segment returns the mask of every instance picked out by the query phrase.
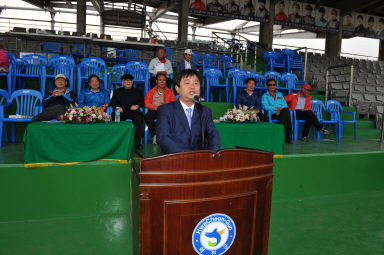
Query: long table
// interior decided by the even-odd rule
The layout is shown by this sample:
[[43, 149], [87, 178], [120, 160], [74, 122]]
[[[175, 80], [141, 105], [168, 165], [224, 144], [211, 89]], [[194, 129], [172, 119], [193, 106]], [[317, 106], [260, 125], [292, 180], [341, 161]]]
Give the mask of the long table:
[[263, 122], [259, 122], [255, 123], [241, 123], [237, 124], [233, 123], [215, 123], [216, 128], [219, 132], [221, 140], [221, 149], [232, 148], [238, 146], [262, 150], [274, 152], [274, 154], [283, 154], [284, 144], [284, 126], [279, 124], [274, 124]]
[[68, 124], [56, 122], [36, 122], [28, 125], [23, 138], [24, 156], [25, 164], [42, 163], [68, 163], [93, 161], [101, 159], [114, 160], [127, 160], [130, 158], [134, 142], [134, 125], [130, 122], [119, 122], [84, 124]]

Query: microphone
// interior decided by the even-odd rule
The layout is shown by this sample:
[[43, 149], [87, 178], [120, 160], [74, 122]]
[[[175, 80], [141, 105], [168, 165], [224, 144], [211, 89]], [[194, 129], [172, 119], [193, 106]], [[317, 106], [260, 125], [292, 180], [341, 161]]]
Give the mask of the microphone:
[[192, 98], [193, 101], [199, 104], [200, 103], [205, 101], [205, 99], [199, 95], [195, 94], [194, 94]]

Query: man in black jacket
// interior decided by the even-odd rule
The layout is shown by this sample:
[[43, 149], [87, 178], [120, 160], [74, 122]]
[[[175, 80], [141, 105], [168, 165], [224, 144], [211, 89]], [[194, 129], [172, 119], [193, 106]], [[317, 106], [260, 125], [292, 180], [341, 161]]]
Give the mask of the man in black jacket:
[[114, 119], [115, 112], [117, 109], [120, 113], [120, 119], [122, 120], [131, 119], [135, 127], [135, 148], [141, 150], [142, 146], [140, 142], [142, 137], [144, 136], [144, 132], [143, 115], [139, 107], [144, 107], [144, 98], [142, 92], [138, 89], [133, 87], [133, 76], [129, 74], [124, 74], [121, 78], [123, 84], [123, 88], [119, 88], [114, 91], [111, 101], [111, 106], [113, 107], [112, 120]]

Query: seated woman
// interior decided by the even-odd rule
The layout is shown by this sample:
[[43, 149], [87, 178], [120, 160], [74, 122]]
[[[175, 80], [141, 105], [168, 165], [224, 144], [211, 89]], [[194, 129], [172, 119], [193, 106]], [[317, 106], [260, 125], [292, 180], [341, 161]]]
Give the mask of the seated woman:
[[79, 107], [89, 106], [90, 107], [94, 106], [98, 107], [102, 107], [110, 104], [110, 96], [109, 92], [100, 87], [100, 80], [98, 76], [96, 75], [91, 75], [88, 79], [89, 88], [86, 89], [81, 92], [79, 96], [78, 101]]
[[7, 53], [4, 49], [3, 43], [1, 41], [0, 43], [0, 72], [4, 72], [8, 73], [9, 69], [9, 57]]
[[144, 100], [142, 92], [138, 89], [133, 87], [133, 76], [129, 74], [124, 74], [121, 78], [123, 86], [122, 88], [119, 88], [114, 91], [111, 101], [111, 105], [114, 110], [112, 114], [112, 121], [115, 117], [115, 112], [117, 109], [120, 113], [120, 119], [122, 120], [131, 119], [135, 127], [135, 132], [134, 136], [135, 142], [135, 149], [142, 149], [141, 143], [141, 139], [144, 135], [143, 115], [139, 107], [144, 107]]
[[75, 93], [65, 86], [68, 84], [66, 77], [62, 74], [57, 74], [54, 81], [56, 87], [53, 91], [49, 91], [47, 95], [43, 100], [43, 105], [44, 107], [43, 112], [32, 118], [32, 122], [41, 121], [48, 121], [52, 119], [55, 119], [66, 112], [67, 108], [75, 103]]
[[157, 108], [162, 105], [176, 100], [176, 98], [173, 91], [166, 86], [166, 74], [157, 74], [156, 79], [156, 86], [147, 93], [144, 100], [145, 104], [144, 106], [148, 108], [148, 112], [145, 116], [145, 121], [153, 138], [153, 144], [156, 144], [156, 134], [155, 121], [157, 118]]

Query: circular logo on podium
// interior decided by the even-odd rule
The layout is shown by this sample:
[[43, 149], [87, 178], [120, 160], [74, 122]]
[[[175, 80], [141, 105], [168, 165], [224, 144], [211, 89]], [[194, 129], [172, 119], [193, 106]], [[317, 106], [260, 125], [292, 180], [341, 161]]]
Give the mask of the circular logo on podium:
[[195, 250], [198, 254], [205, 255], [213, 255], [211, 254], [219, 255], [223, 254], [229, 249], [233, 242], [235, 238], [236, 232], [236, 228], [234, 222], [228, 215], [222, 214], [213, 214], [206, 217], [199, 222], [195, 228], [192, 235], [192, 244]]

